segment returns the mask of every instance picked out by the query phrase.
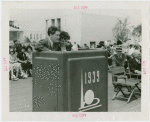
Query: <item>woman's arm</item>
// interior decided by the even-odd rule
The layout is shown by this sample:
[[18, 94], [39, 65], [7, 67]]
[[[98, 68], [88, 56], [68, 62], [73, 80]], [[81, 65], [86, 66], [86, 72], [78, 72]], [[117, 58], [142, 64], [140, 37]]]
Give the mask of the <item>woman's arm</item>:
[[9, 58], [9, 62], [12, 63], [17, 63], [17, 61], [14, 61], [10, 55]]
[[17, 61], [8, 61], [11, 63], [17, 63]]
[[26, 63], [26, 61], [23, 61], [18, 59], [16, 60], [20, 63]]

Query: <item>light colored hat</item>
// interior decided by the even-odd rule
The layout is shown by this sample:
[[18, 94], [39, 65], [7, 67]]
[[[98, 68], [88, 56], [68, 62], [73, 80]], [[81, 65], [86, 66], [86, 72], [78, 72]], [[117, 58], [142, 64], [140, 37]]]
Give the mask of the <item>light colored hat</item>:
[[139, 50], [134, 50], [134, 52], [132, 54], [133, 57], [135, 57], [140, 54], [141, 54]]
[[10, 51], [14, 51], [13, 48], [10, 48]]
[[139, 50], [134, 50], [134, 52], [132, 53], [137, 54], [141, 54]]

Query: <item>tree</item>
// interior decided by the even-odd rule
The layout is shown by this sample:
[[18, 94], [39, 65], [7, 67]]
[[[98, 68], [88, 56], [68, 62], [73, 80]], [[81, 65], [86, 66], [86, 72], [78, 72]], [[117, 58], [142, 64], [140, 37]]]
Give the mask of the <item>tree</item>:
[[136, 27], [134, 27], [132, 34], [134, 36], [140, 37], [142, 34], [142, 25], [141, 24]]
[[118, 41], [122, 41], [120, 42], [125, 43], [128, 39], [128, 38], [131, 33], [130, 28], [133, 27], [128, 25], [131, 23], [128, 23], [128, 18], [125, 18], [124, 21], [118, 19], [118, 21], [115, 25], [112, 30], [113, 32], [113, 34], [115, 38], [116, 42]]

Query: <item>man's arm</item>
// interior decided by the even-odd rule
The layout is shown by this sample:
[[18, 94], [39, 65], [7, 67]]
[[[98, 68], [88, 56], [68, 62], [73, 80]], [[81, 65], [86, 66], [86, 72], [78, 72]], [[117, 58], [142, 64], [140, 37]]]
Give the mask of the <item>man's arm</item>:
[[50, 51], [49, 47], [48, 49], [47, 47], [46, 40], [42, 39], [44, 40], [40, 40], [35, 46], [35, 50], [39, 52], [44, 51]]
[[137, 70], [134, 68], [133, 61], [131, 60], [129, 60], [129, 64], [130, 70], [131, 72], [136, 73], [135, 71]]

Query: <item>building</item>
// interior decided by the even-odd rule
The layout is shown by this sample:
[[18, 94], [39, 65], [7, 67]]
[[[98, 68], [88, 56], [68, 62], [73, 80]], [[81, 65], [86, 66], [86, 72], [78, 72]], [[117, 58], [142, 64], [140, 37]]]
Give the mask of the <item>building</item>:
[[31, 42], [37, 42], [42, 39], [45, 39], [46, 35], [45, 37], [45, 32], [41, 31], [26, 31], [25, 30], [24, 35], [29, 38]]
[[97, 45], [100, 41], [104, 41], [111, 40], [112, 43], [113, 41], [113, 34], [112, 29], [116, 23], [117, 21], [117, 17], [110, 16], [106, 15], [94, 14], [84, 13], [81, 13], [77, 14], [60, 16], [55, 15], [46, 19], [46, 32], [48, 28], [48, 27], [52, 25], [54, 25], [58, 27], [62, 30], [66, 31], [70, 34], [72, 43], [75, 42], [81, 46], [82, 48], [85, 43], [90, 47], [91, 44]]
[[19, 27], [15, 26], [15, 21], [9, 21], [9, 36], [10, 44], [13, 40], [17, 40], [21, 42], [23, 41], [23, 32]]

